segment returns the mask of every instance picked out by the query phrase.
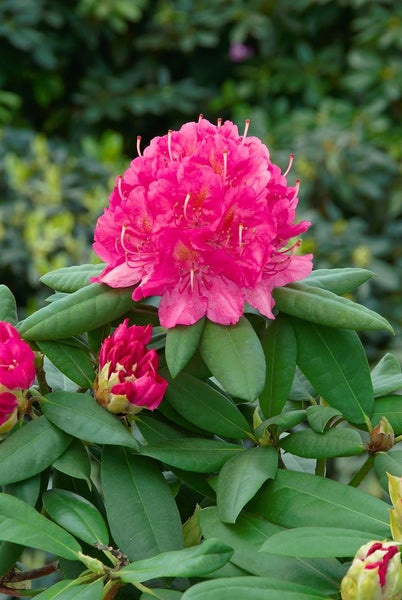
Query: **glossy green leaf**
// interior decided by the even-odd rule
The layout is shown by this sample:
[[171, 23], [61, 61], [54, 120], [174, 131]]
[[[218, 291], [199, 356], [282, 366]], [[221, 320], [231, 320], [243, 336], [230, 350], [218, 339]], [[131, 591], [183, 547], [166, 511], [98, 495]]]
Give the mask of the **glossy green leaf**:
[[71, 380], [84, 389], [92, 388], [95, 377], [95, 372], [93, 364], [89, 354], [82, 349], [66, 343], [51, 341], [38, 341], [37, 344], [40, 349], [57, 368]]
[[306, 419], [306, 410], [296, 410], [282, 413], [264, 421], [256, 428], [255, 433], [256, 437], [262, 437], [265, 431], [269, 426], [274, 425], [280, 430], [285, 431], [289, 429], [294, 427]]
[[10, 289], [5, 285], [0, 284], [0, 321], [5, 321], [11, 324], [15, 326], [18, 320], [17, 311], [16, 301], [14, 296]]
[[43, 471], [49, 466], [64, 452], [71, 441], [71, 437], [53, 425], [44, 415], [27, 423], [21, 428], [16, 430], [0, 444], [0, 486], [24, 480]]
[[194, 324], [190, 326], [177, 325], [176, 327], [167, 330], [165, 352], [166, 360], [170, 373], [173, 378], [177, 376], [194, 354], [197, 348], [205, 323], [205, 318], [202, 318]]
[[391, 353], [387, 353], [375, 367], [371, 373], [372, 382], [375, 396], [380, 396], [387, 395], [402, 389], [402, 377], [401, 366], [396, 358]]
[[147, 559], [134, 562], [126, 567], [117, 572], [122, 581], [126, 583], [130, 583], [143, 582], [152, 579], [163, 577], [201, 577], [208, 573], [221, 567], [229, 560], [233, 552], [231, 547], [215, 539], [211, 538], [198, 545], [176, 551], [165, 552]]
[[[183, 593], [175, 590], [164, 589], [160, 588], [152, 588], [153, 594], [145, 592], [140, 596], [140, 600], [181, 600]], [[157, 596], [154, 595], [157, 594]]]
[[388, 473], [397, 477], [402, 477], [402, 450], [394, 450], [389, 452], [376, 452], [374, 459], [374, 468], [381, 485], [386, 492], [388, 492], [388, 480], [387, 473]]
[[35, 599], [40, 600], [102, 600], [103, 596], [103, 580], [97, 580], [91, 583], [78, 585], [76, 580], [64, 580], [56, 583], [46, 590], [35, 596]]
[[118, 318], [135, 306], [131, 297], [132, 288], [113, 289], [107, 286], [98, 284], [93, 284], [83, 288], [56, 301], [32, 314], [20, 324], [20, 332], [23, 337], [29, 340], [52, 340], [72, 337], [101, 326]]
[[112, 536], [118, 546], [132, 561], [150, 557], [162, 552], [179, 549], [183, 547], [182, 527], [179, 513], [168, 484], [154, 461], [139, 455], [133, 455], [126, 448], [106, 446], [102, 454], [101, 471], [101, 478], [105, 499], [105, 505]]
[[177, 427], [174, 427], [171, 423], [167, 423], [153, 416], [146, 414], [145, 415], [143, 410], [137, 417], [135, 423], [141, 434], [145, 440], [149, 445], [155, 445], [163, 441], [172, 440], [184, 437], [185, 432]]
[[367, 308], [343, 297], [321, 288], [300, 283], [294, 283], [283, 287], [275, 289], [273, 293], [277, 308], [282, 312], [315, 323], [336, 328], [342, 328], [356, 330], [386, 330], [393, 334], [393, 329], [386, 319]]
[[268, 479], [275, 477], [276, 472], [278, 465], [278, 456], [276, 450], [271, 447], [254, 447], [243, 451], [230, 459], [224, 464], [219, 474], [217, 489], [217, 503], [219, 515], [222, 521], [228, 523], [235, 523], [240, 512], [251, 498], [253, 498], [256, 493], [264, 482]]
[[365, 423], [366, 415], [370, 415], [374, 406], [374, 397], [367, 358], [359, 338], [355, 332], [318, 325], [296, 319], [292, 319], [296, 334], [298, 349], [297, 363], [300, 368], [319, 394], [333, 407], [339, 410], [348, 421], [358, 424]]
[[250, 323], [245, 317], [241, 317], [237, 324], [230, 326], [224, 326], [207, 320], [200, 341], [200, 348], [201, 356], [211, 372], [229, 394], [238, 398], [250, 401], [255, 400], [261, 392], [265, 384], [266, 369], [264, 353], [256, 333]]
[[369, 270], [360, 268], [334, 268], [332, 269], [321, 269], [313, 270], [312, 272], [308, 277], [304, 279], [304, 283], [309, 286], [318, 287], [334, 293], [338, 295], [343, 295], [353, 290], [374, 276], [373, 272]]
[[86, 286], [90, 285], [90, 277], [97, 277], [105, 267], [105, 264], [83, 264], [80, 265], [61, 268], [47, 273], [40, 278], [40, 281], [48, 287], [61, 292], [72, 293]]
[[109, 536], [107, 528], [102, 516], [96, 508], [89, 501], [74, 493], [66, 490], [58, 489], [52, 489], [45, 492], [42, 497], [45, 510], [56, 523], [71, 533], [76, 537], [91, 545], [97, 542], [107, 546], [109, 542]]
[[189, 471], [205, 473], [219, 470], [227, 460], [242, 451], [241, 447], [236, 445], [217, 440], [204, 439], [200, 438], [187, 438], [162, 442], [154, 446], [145, 446], [141, 448], [142, 454], [152, 457], [174, 467]]
[[273, 535], [263, 544], [260, 551], [276, 554], [283, 556], [300, 557], [353, 557], [358, 549], [364, 544], [368, 542], [372, 539], [372, 535], [364, 531], [353, 530], [349, 528], [325, 527], [310, 527], [307, 526], [284, 530]]
[[327, 596], [309, 587], [286, 581], [281, 579], [255, 577], [249, 576], [247, 577], [223, 578], [222, 579], [206, 581], [195, 585], [189, 588], [182, 596], [182, 600], [285, 600], [326, 600]]
[[205, 538], [216, 537], [233, 548], [234, 552], [231, 562], [254, 575], [261, 577], [274, 577], [284, 581], [307, 585], [328, 594], [336, 593], [339, 589], [339, 583], [345, 572], [341, 564], [334, 558], [325, 559], [317, 558], [312, 559], [283, 557], [273, 554], [268, 555], [259, 551], [262, 545], [271, 535], [281, 531], [280, 527], [263, 519], [260, 515], [252, 515], [243, 511], [238, 518], [236, 524], [225, 524], [219, 519], [217, 507], [210, 507], [201, 510], [199, 517], [202, 533]]
[[57, 391], [47, 394], [41, 405], [43, 412], [49, 420], [62, 430], [78, 438], [89, 442], [103, 444], [115, 444], [137, 449], [138, 444], [131, 434], [117, 418], [99, 405], [93, 397], [87, 394]]
[[287, 452], [306, 458], [313, 458], [317, 459], [359, 455], [365, 451], [365, 447], [363, 444], [359, 434], [356, 430], [341, 428], [332, 428], [322, 433], [318, 433], [311, 429], [300, 430], [290, 434], [280, 440], [280, 447]]
[[338, 420], [342, 418], [342, 414], [338, 410], [326, 405], [315, 405], [307, 408], [306, 411], [307, 420], [310, 426], [315, 432], [319, 433], [323, 433], [327, 427], [330, 422]]
[[278, 470], [275, 480], [266, 483], [253, 501], [250, 510], [258, 512], [263, 515], [266, 519], [285, 527], [290, 528], [305, 526], [321, 526], [349, 528], [370, 533], [375, 540], [389, 537], [390, 533], [389, 527], [388, 504], [359, 489], [347, 486], [339, 482], [313, 475], [284, 470]]
[[16, 497], [5, 493], [0, 493], [0, 539], [29, 546], [35, 548], [72, 560], [77, 559], [78, 554], [82, 549], [74, 537], [36, 511], [32, 506]]
[[54, 462], [52, 466], [59, 471], [68, 475], [74, 478], [83, 479], [90, 483], [91, 466], [88, 454], [85, 446], [79, 439], [74, 439], [64, 453]]
[[166, 393], [166, 398], [176, 411], [191, 423], [211, 433], [222, 436], [237, 439], [245, 438], [250, 430], [248, 422], [236, 406], [221, 392], [204, 382], [186, 373], [182, 373], [175, 379], [170, 381]]
[[398, 394], [391, 395], [380, 397], [375, 400], [374, 409], [371, 419], [372, 423], [374, 426], [378, 424], [382, 416], [386, 417], [394, 431], [395, 435], [402, 435], [402, 395]]
[[[28, 479], [12, 484], [3, 487], [3, 491], [8, 494], [15, 496], [32, 505], [35, 505], [40, 492], [40, 475], [37, 475]], [[15, 564], [24, 550], [24, 547], [20, 545], [5, 541], [0, 541], [0, 577], [9, 572], [10, 570]]]
[[264, 416], [268, 418], [272, 416], [280, 414], [288, 398], [291, 389], [296, 367], [297, 347], [296, 340], [293, 328], [290, 322], [284, 315], [280, 315], [274, 322], [269, 325], [262, 339], [262, 346], [264, 351], [266, 363], [266, 379], [264, 388], [259, 397], [260, 406]]

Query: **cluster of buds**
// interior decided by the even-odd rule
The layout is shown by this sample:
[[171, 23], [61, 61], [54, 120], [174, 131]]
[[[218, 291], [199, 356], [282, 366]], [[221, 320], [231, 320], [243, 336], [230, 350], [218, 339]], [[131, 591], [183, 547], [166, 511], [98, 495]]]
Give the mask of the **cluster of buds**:
[[399, 544], [392, 542], [373, 541], [364, 545], [358, 550], [348, 571], [341, 584], [341, 594], [342, 600], [402, 600], [402, 575], [401, 560]]
[[34, 383], [35, 377], [34, 353], [28, 344], [22, 340], [17, 330], [10, 324], [0, 320], [0, 434], [6, 433], [12, 429], [17, 421], [18, 417], [18, 413], [24, 413], [26, 408], [26, 395], [29, 388]]
[[148, 349], [147, 345], [151, 340], [152, 326], [129, 326], [129, 320], [125, 319], [115, 330], [112, 335], [104, 340], [99, 353], [99, 369], [94, 387], [95, 397], [98, 402], [113, 414], [135, 414], [144, 408], [152, 410], [158, 407], [164, 395], [168, 382], [158, 374], [159, 359], [155, 349]]

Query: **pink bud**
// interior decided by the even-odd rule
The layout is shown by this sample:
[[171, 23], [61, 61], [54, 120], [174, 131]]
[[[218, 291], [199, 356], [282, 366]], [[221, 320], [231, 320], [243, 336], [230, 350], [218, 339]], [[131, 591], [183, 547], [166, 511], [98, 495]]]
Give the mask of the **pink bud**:
[[99, 352], [99, 371], [94, 387], [96, 400], [111, 412], [116, 414], [123, 413], [135, 414], [143, 408], [153, 410], [158, 407], [164, 395], [168, 383], [157, 372], [159, 361], [157, 353], [154, 349], [147, 349], [146, 344], [150, 341], [152, 333], [152, 326], [128, 326], [128, 318], [116, 328], [113, 334], [105, 339]]
[[10, 324], [0, 320], [0, 389], [15, 390], [19, 390], [28, 389], [33, 383], [35, 378], [34, 353], [28, 344], [20, 338], [18, 331]]

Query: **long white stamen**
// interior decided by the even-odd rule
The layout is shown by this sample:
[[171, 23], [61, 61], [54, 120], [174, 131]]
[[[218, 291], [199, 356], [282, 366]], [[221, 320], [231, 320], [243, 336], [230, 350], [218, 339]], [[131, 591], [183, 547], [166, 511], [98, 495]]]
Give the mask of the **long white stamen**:
[[191, 198], [191, 194], [189, 193], [187, 193], [184, 203], [184, 207], [183, 209], [184, 215], [186, 219], [188, 218], [187, 214], [187, 210], [190, 198]]
[[193, 293], [194, 289], [194, 269], [191, 269], [190, 272], [190, 284], [191, 290]]
[[242, 138], [242, 144], [244, 144], [248, 131], [250, 124], [250, 119], [246, 119], [245, 122], [245, 126]]
[[221, 127], [222, 123], [222, 118], [218, 118], [217, 121], [217, 126], [218, 128]]
[[241, 224], [239, 224], [239, 249], [241, 250], [243, 242], [242, 238], [243, 234], [244, 226]]
[[142, 154], [140, 146], [142, 138], [142, 136], [138, 135], [137, 138], [137, 144], [136, 146], [138, 155], [139, 155], [141, 158]]
[[300, 181], [298, 178], [295, 182], [295, 192], [291, 200], [294, 200], [297, 196], [299, 192], [300, 185]]
[[289, 158], [289, 162], [288, 166], [286, 170], [283, 174], [284, 177], [286, 177], [290, 171], [291, 168], [294, 160], [294, 154], [290, 154]]
[[120, 241], [122, 247], [125, 252], [125, 253], [129, 253], [129, 251], [125, 244], [124, 238], [125, 236], [127, 226], [123, 224], [121, 232]]
[[173, 158], [171, 145], [172, 139], [172, 130], [169, 130], [168, 132], [168, 136], [167, 140], [168, 144], [168, 151], [170, 159], [171, 161], [175, 160]]
[[201, 120], [205, 117], [204, 116], [201, 112], [199, 115], [198, 121], [200, 124]]
[[226, 181], [227, 173], [227, 165], [228, 153], [227, 151], [223, 151], [223, 176], [222, 174], [223, 179], [223, 183], [227, 182]]

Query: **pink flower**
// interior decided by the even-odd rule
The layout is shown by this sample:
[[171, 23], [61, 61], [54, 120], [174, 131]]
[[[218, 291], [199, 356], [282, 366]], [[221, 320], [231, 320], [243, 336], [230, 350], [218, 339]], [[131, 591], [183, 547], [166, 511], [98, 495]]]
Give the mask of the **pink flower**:
[[232, 324], [239, 320], [246, 301], [269, 318], [274, 318], [272, 288], [305, 278], [312, 269], [311, 255], [296, 256], [293, 249], [299, 244], [290, 242], [308, 229], [309, 222], [295, 223], [298, 186], [290, 187], [277, 165], [271, 163], [268, 148], [257, 137], [246, 137], [248, 121], [243, 136], [239, 136], [237, 127], [229, 121], [215, 125], [202, 118], [164, 136], [154, 138], [143, 154], [134, 159], [123, 177], [119, 178], [110, 199], [110, 204], [98, 221], [95, 231], [94, 251], [108, 264], [101, 275], [93, 280], [114, 287], [125, 287], [137, 284], [132, 297], [137, 301], [149, 296], [160, 296], [159, 317], [162, 325], [170, 328], [177, 324], [190, 325], [204, 316], [217, 323]]
[[113, 413], [129, 413], [134, 414], [145, 408], [152, 410], [158, 407], [166, 391], [167, 383], [157, 372], [159, 362], [156, 350], [152, 349], [148, 350], [146, 346], [150, 341], [152, 333], [152, 326], [128, 326], [128, 318], [116, 328], [113, 334], [104, 340], [99, 355], [99, 371], [95, 385], [95, 396], [98, 402]]
[[35, 379], [34, 353], [28, 344], [20, 338], [18, 331], [10, 324], [0, 320], [0, 389], [17, 390], [28, 389], [33, 383]]

